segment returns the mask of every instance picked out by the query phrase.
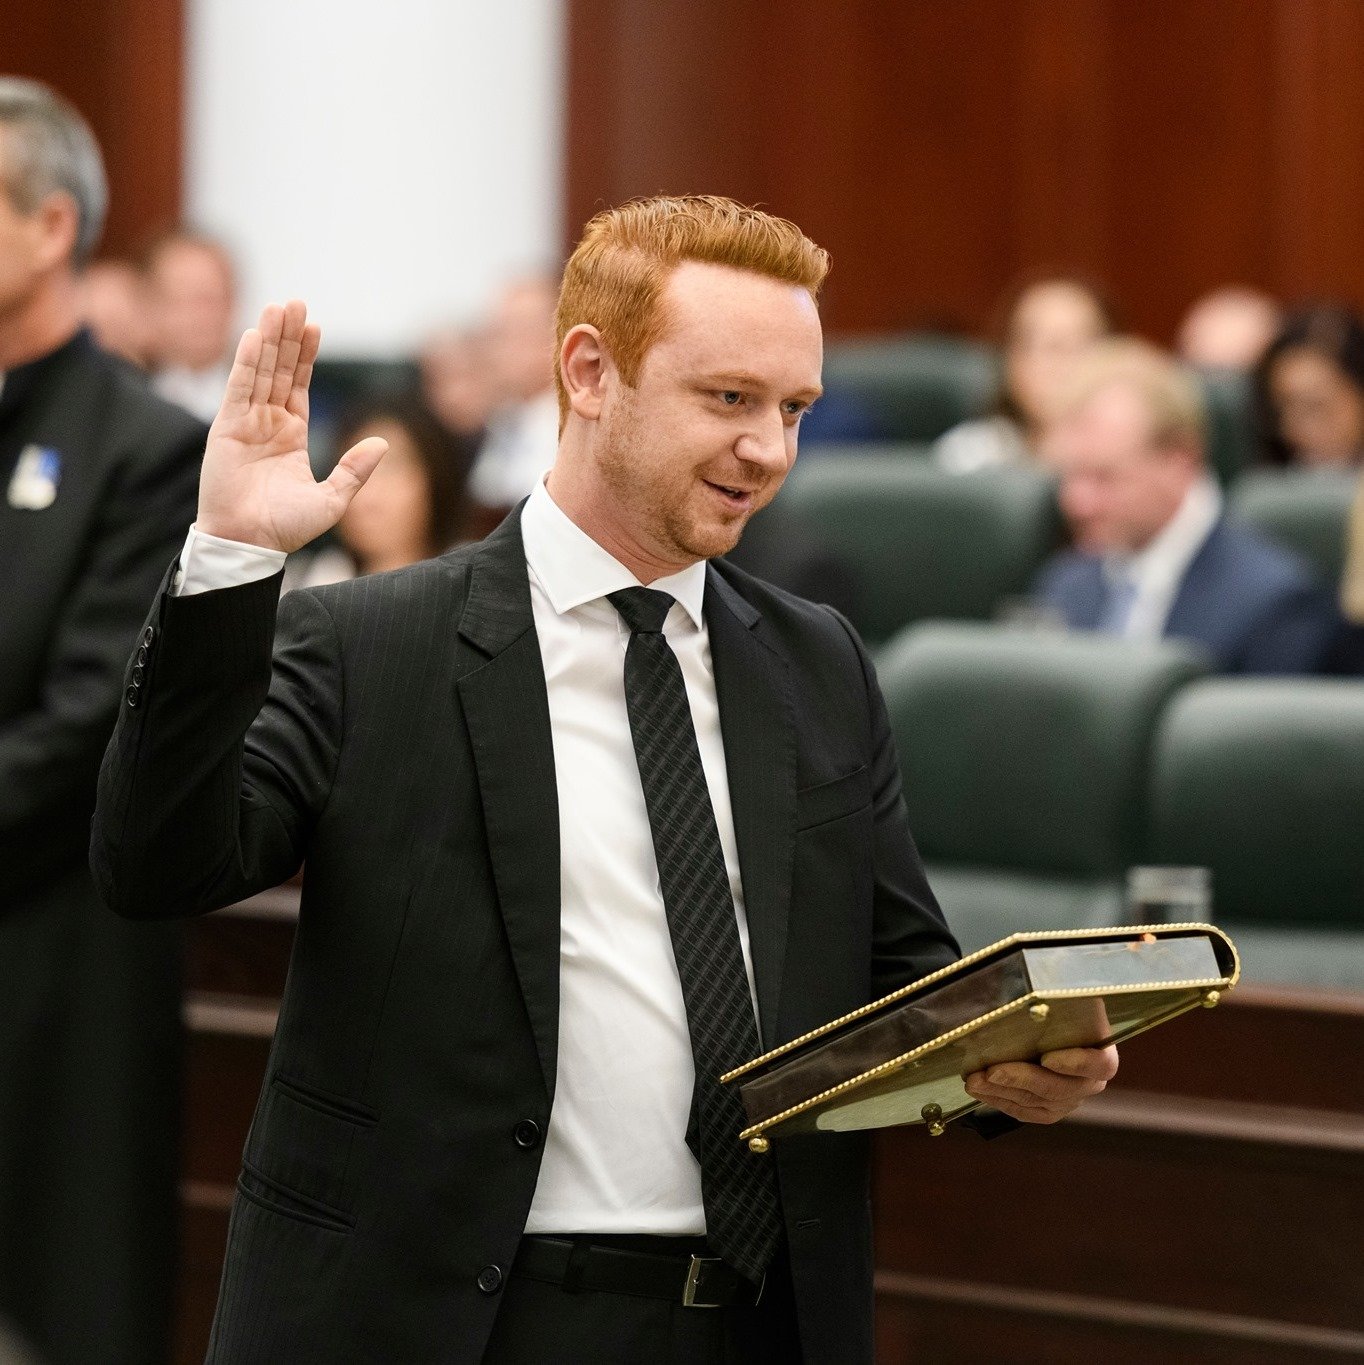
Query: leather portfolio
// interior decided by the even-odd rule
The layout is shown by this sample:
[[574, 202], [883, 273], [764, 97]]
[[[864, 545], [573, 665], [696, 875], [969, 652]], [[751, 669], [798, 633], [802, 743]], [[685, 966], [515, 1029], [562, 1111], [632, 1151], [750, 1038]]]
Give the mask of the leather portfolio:
[[1074, 931], [1020, 933], [990, 946], [725, 1074], [721, 1082], [738, 1085], [749, 1125], [737, 1136], [756, 1151], [765, 1151], [770, 1138], [798, 1132], [843, 1131], [923, 1122], [936, 1137], [947, 1123], [979, 1106], [964, 1089], [963, 1077], [997, 1063], [1037, 1059], [1047, 1051], [1076, 1046], [1098, 1046], [1128, 1038], [1197, 1007], [1214, 1005], [1239, 980], [1239, 959], [1230, 937], [1210, 924], [1187, 923]]

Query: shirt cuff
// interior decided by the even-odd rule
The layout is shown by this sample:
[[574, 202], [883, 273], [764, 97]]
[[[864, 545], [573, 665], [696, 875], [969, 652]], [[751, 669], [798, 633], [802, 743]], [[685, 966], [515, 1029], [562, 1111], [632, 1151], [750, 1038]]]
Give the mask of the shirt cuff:
[[236, 542], [200, 532], [192, 525], [187, 536], [171, 588], [172, 596], [184, 596], [244, 585], [270, 577], [279, 572], [286, 560], [286, 552], [241, 542]]

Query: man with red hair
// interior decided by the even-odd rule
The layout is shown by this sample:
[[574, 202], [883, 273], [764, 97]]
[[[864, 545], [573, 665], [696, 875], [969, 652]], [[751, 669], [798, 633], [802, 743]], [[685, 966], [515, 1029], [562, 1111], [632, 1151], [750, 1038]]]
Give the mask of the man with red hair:
[[[791, 224], [719, 198], [644, 200], [594, 218], [566, 270], [558, 313], [561, 437], [550, 474], [488, 540], [410, 569], [286, 598], [275, 615], [279, 562], [335, 521], [384, 452], [363, 440], [318, 484], [306, 461], [307, 383], [319, 340], [300, 303], [268, 308], [242, 342], [204, 464], [198, 520], [150, 620], [150, 658], [106, 759], [93, 859], [110, 904], [127, 915], [187, 914], [215, 908], [308, 866], [297, 943], [262, 1101], [247, 1145], [210, 1358], [221, 1361], [870, 1360], [872, 1350], [866, 1135], [792, 1138], [757, 1156], [738, 1143], [739, 1102], [716, 1082], [722, 1070], [953, 960], [957, 949], [927, 886], [909, 834], [887, 719], [865, 652], [843, 619], [713, 560], [776, 493], [795, 457], [800, 418], [820, 393], [821, 335], [815, 300], [828, 258]], [[1113, 1053], [1076, 1050], [970, 1081], [974, 1095], [1021, 1120], [1054, 1121], [1113, 1074]]]

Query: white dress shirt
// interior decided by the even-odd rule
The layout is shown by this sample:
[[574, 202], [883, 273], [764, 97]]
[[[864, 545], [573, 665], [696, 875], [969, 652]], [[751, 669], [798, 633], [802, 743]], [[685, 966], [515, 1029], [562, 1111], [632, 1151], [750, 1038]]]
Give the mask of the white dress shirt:
[[[532, 607], [547, 684], [560, 816], [560, 1019], [556, 1093], [527, 1232], [704, 1234], [699, 1167], [684, 1141], [694, 1082], [694, 1068], [680, 981], [674, 959], [624, 697], [623, 670], [629, 631], [605, 595], [639, 581], [565, 515], [538, 482], [521, 516]], [[728, 873], [751, 994], [753, 975], [711, 656], [703, 612], [706, 566], [702, 562], [648, 586], [676, 597], [663, 630], [681, 666]], [[190, 531], [177, 592], [188, 593], [252, 581], [276, 573], [284, 555]]]
[[1143, 549], [1133, 554], [1105, 556], [1104, 572], [1111, 582], [1125, 578], [1135, 587], [1135, 596], [1120, 633], [1123, 638], [1146, 640], [1161, 639], [1176, 596], [1189, 567], [1222, 513], [1223, 499], [1215, 480], [1205, 476], [1192, 485], [1173, 517]]

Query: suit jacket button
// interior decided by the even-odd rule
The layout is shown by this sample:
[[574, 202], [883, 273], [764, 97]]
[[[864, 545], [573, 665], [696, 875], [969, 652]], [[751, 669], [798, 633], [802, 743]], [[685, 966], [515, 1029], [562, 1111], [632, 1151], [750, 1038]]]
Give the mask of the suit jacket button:
[[140, 704], [140, 689], [135, 685], [128, 687], [125, 693], [125, 698], [127, 705], [131, 708], [136, 709]]
[[525, 1149], [532, 1149], [540, 1143], [541, 1131], [539, 1124], [530, 1119], [524, 1119], [515, 1125], [513, 1136], [518, 1147]]
[[148, 625], [143, 630], [140, 641], [143, 646], [149, 647], [154, 641], [156, 632], [154, 627]]
[[132, 684], [140, 686], [144, 678], [144, 668], [140, 665], [134, 665], [131, 674]]
[[139, 666], [145, 666], [149, 658], [149, 651], [146, 645], [140, 645], [137, 650], [135, 658], [135, 663]]
[[481, 1292], [491, 1295], [499, 1292], [503, 1283], [503, 1271], [496, 1265], [490, 1265], [483, 1268], [479, 1273], [476, 1279], [477, 1286]]

